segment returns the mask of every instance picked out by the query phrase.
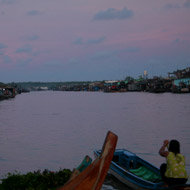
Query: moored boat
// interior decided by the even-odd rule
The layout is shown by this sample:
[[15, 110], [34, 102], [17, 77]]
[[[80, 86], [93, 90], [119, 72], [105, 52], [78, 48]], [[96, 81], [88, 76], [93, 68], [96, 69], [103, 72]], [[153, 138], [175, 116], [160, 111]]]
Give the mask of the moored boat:
[[4, 84], [0, 84], [0, 100], [9, 99], [10, 98], [14, 98], [16, 96], [15, 89], [14, 87], [8, 86]]
[[91, 164], [80, 173], [70, 180], [62, 187], [57, 190], [100, 190], [101, 187], [107, 174], [115, 149], [118, 137], [113, 133], [109, 131], [107, 134], [105, 141], [100, 154]]
[[[113, 159], [110, 165], [109, 173], [113, 175], [115, 177], [120, 181], [129, 187], [135, 190], [190, 190], [190, 184], [184, 185], [180, 185], [169, 187], [167, 187], [164, 183], [161, 178], [160, 171], [159, 169], [150, 163], [141, 158], [135, 154], [127, 150], [123, 149], [116, 149], [114, 154]], [[94, 153], [95, 157], [99, 156], [101, 152], [101, 150], [95, 150]]]
[[[123, 149], [116, 149], [112, 162], [111, 161], [109, 172], [119, 180], [129, 187], [135, 190], [140, 190], [138, 189], [144, 190], [148, 190], [155, 189], [159, 190], [163, 189], [167, 189], [161, 179], [160, 173], [158, 168], [157, 168], [148, 162], [139, 157], [135, 154], [127, 150]], [[101, 151], [99, 149], [98, 151], [94, 151], [95, 156], [97, 157], [100, 155]]]

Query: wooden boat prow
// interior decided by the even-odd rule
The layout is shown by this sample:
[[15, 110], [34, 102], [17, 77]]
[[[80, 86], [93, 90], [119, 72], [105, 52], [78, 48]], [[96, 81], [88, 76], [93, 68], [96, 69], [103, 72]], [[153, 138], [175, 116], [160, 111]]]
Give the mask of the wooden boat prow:
[[113, 133], [110, 130], [107, 134], [106, 138], [103, 145], [100, 157], [99, 157], [95, 160], [82, 172], [74, 178], [72, 179], [63, 186], [57, 189], [58, 190], [100, 190], [106, 176], [112, 160], [117, 142], [118, 136]]

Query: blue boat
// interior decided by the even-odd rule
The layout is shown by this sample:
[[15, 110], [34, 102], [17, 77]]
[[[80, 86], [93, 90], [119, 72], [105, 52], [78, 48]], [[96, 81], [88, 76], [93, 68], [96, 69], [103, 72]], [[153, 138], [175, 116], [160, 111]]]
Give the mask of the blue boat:
[[[160, 170], [156, 167], [150, 163], [141, 158], [135, 154], [127, 150], [123, 149], [115, 149], [115, 151], [110, 165], [109, 172], [111, 174], [120, 181], [129, 187], [135, 190], [190, 190], [190, 184], [182, 185], [178, 185], [170, 187], [166, 187], [160, 176]], [[96, 158], [100, 156], [101, 152], [101, 150], [96, 150], [95, 149], [94, 154]]]
[[[111, 163], [110, 166], [109, 173], [110, 173], [120, 181], [129, 187], [135, 190], [161, 190], [168, 189], [163, 183], [161, 178], [159, 169], [148, 162], [139, 157], [135, 154], [127, 150], [123, 149], [116, 149]], [[94, 153], [95, 157], [99, 157], [99, 156], [101, 152], [100, 150], [95, 150]]]

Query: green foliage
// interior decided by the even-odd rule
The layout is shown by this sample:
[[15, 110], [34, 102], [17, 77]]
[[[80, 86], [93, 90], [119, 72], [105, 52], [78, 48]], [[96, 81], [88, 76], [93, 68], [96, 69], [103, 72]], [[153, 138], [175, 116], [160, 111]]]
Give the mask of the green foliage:
[[67, 182], [71, 175], [71, 170], [67, 169], [65, 169], [57, 172], [53, 172], [46, 170], [45, 169], [42, 173], [40, 170], [35, 172], [28, 172], [27, 174], [13, 173], [14, 174], [9, 173], [7, 177], [8, 178], [2, 179], [2, 183], [0, 185], [0, 190], [54, 190], [59, 187], [64, 185]]
[[76, 82], [78, 81], [74, 82], [76, 81], [73, 81], [69, 82], [22, 82], [12, 83], [6, 84], [12, 86], [17, 86], [19, 88], [28, 88], [30, 89], [38, 87], [48, 87], [49, 90], [53, 90], [58, 87], [60, 86], [67, 85], [65, 86], [70, 86], [79, 85], [92, 83], [89, 81], [80, 81]]
[[130, 76], [126, 76], [128, 77], [125, 77], [125, 81], [128, 81], [129, 82], [134, 80], [134, 78]]

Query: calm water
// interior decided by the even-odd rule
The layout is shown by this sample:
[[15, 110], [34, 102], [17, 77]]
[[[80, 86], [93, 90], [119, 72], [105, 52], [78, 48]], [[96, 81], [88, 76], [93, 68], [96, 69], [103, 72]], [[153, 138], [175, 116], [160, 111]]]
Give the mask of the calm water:
[[[141, 92], [121, 93], [81, 92], [59, 92], [47, 91], [45, 92], [33, 92], [17, 95], [15, 99], [2, 101], [0, 103], [0, 176], [2, 177], [9, 172], [18, 171], [23, 173], [40, 169], [42, 170], [46, 168], [55, 171], [61, 168], [67, 168], [71, 169], [79, 165], [84, 156], [87, 154], [93, 158], [93, 150], [102, 147], [107, 131], [110, 130], [117, 134], [119, 138], [117, 148], [125, 148], [134, 152], [159, 167], [165, 160], [158, 155], [158, 151], [164, 139], [178, 139], [181, 143], [181, 152], [186, 156], [187, 168], [189, 175], [190, 173], [190, 94], [172, 94], [168, 93], [160, 94], [154, 94]], [[123, 189], [123, 186], [109, 176], [104, 184], [103, 189]]]

